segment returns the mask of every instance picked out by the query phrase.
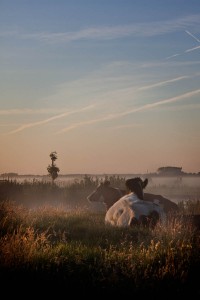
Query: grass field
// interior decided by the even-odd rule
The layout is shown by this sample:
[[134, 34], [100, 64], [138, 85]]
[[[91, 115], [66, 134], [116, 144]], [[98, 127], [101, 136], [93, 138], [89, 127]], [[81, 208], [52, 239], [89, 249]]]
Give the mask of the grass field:
[[[83, 181], [71, 183], [68, 187], [53, 186], [49, 183], [34, 182], [26, 183], [6, 182], [0, 186], [0, 281], [7, 294], [17, 291], [23, 295], [25, 287], [29, 289], [29, 297], [40, 290], [46, 294], [55, 292], [57, 295], [70, 292], [77, 296], [91, 295], [95, 297], [107, 295], [117, 296], [136, 295], [140, 296], [145, 295], [153, 299], [162, 296], [182, 297], [187, 295], [194, 296], [200, 296], [200, 280], [198, 274], [200, 266], [200, 239], [199, 232], [188, 223], [186, 224], [175, 218], [169, 220], [166, 226], [158, 224], [155, 229], [151, 229], [139, 227], [131, 228], [112, 228], [104, 223], [104, 212], [92, 212], [85, 203], [86, 196], [94, 189], [98, 182], [86, 176]], [[187, 201], [179, 202], [180, 212], [185, 213], [194, 212], [200, 214], [200, 198], [199, 187], [183, 187], [190, 197]], [[123, 184], [123, 179], [115, 178], [117, 180], [112, 184]], [[166, 186], [160, 186], [161, 191], [167, 191]]]

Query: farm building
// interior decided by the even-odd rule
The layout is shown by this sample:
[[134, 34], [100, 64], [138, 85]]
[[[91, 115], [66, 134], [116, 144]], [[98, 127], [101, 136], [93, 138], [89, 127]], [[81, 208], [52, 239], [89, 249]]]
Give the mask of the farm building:
[[179, 176], [183, 175], [182, 168], [183, 167], [178, 167], [168, 166], [166, 167], [160, 167], [157, 171], [160, 176]]

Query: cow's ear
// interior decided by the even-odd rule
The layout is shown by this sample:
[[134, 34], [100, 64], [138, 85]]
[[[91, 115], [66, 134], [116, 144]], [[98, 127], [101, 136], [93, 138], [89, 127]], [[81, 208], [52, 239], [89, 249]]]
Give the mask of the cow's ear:
[[148, 182], [148, 181], [147, 177], [143, 182], [143, 189], [147, 186]]

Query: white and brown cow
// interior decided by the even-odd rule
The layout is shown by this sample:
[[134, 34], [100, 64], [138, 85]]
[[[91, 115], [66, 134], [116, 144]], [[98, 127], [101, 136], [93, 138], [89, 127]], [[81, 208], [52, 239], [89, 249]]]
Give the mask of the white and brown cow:
[[[87, 196], [87, 200], [91, 203], [100, 202], [102, 202], [105, 206], [106, 211], [116, 202], [123, 196], [127, 194], [127, 190], [111, 186], [109, 181], [107, 180], [98, 185], [96, 189], [90, 194]], [[162, 196], [163, 195], [148, 193], [144, 193], [144, 200], [148, 202], [155, 202], [162, 206], [166, 214], [177, 213], [178, 211], [178, 205], [174, 202], [167, 198]]]
[[166, 219], [166, 215], [162, 207], [158, 204], [152, 202], [148, 202], [144, 200], [144, 196], [143, 189], [147, 186], [148, 180], [143, 180], [139, 177], [126, 180], [126, 185], [129, 192], [128, 194], [122, 197], [110, 207], [106, 213], [105, 219], [105, 223], [115, 226], [121, 227], [125, 227], [137, 225], [142, 225], [154, 227], [158, 222], [165, 223]]

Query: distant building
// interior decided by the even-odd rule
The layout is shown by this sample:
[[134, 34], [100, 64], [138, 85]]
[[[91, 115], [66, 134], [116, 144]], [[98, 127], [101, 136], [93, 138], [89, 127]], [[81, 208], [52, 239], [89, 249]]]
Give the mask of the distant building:
[[179, 176], [183, 175], [182, 168], [183, 167], [178, 167], [168, 166], [166, 167], [160, 167], [157, 171], [160, 176]]
[[18, 173], [11, 172], [9, 173], [4, 173], [0, 175], [1, 177], [6, 178], [6, 177], [9, 178], [17, 177], [18, 175]]

